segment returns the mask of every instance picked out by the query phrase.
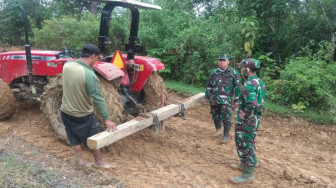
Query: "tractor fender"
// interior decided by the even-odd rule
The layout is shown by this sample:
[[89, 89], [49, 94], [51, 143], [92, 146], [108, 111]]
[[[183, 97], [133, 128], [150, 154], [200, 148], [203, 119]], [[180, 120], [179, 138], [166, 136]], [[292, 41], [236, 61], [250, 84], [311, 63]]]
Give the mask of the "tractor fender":
[[113, 64], [104, 62], [96, 62], [93, 67], [93, 69], [99, 73], [101, 75], [107, 80], [110, 81], [115, 79], [119, 77], [123, 77], [124, 76], [124, 72]]
[[[132, 92], [134, 92], [139, 93], [143, 88], [149, 77], [152, 73], [153, 71], [157, 71], [165, 69], [165, 65], [155, 58], [142, 56], [135, 56], [134, 59], [134, 63], [140, 65], [140, 69], [141, 69], [138, 73], [138, 75], [137, 79], [133, 85], [131, 87]], [[126, 54], [122, 54], [123, 61], [126, 62], [126, 58], [127, 56]]]

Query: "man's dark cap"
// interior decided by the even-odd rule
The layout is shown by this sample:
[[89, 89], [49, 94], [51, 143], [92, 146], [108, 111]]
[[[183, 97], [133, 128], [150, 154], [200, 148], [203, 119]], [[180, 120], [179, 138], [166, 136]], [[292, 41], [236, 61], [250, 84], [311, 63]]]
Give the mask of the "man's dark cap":
[[82, 49], [81, 53], [84, 54], [90, 55], [97, 54], [102, 54], [100, 51], [100, 50], [96, 45], [92, 44], [85, 44]]
[[226, 60], [230, 59], [230, 56], [226, 54], [223, 54], [219, 55], [218, 61], [219, 60]]

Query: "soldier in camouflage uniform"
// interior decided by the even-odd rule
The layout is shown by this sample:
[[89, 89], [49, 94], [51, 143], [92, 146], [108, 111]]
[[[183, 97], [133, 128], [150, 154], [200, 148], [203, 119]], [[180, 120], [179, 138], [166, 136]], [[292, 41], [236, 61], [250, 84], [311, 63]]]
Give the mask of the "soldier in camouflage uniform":
[[235, 138], [237, 153], [241, 160], [241, 164], [232, 164], [231, 166], [232, 168], [242, 170], [242, 175], [233, 178], [232, 181], [235, 183], [243, 183], [248, 181], [253, 180], [253, 175], [255, 167], [257, 162], [256, 153], [255, 139], [260, 122], [266, 96], [266, 89], [265, 85], [262, 80], [257, 77], [256, 73], [260, 66], [260, 62], [255, 59], [249, 58], [244, 60], [237, 65], [241, 67], [241, 75], [247, 79], [246, 83], [242, 86], [241, 91], [239, 98], [239, 112], [237, 115], [235, 127]]
[[223, 122], [224, 131], [224, 135], [222, 139], [223, 143], [228, 141], [228, 137], [232, 122], [231, 123], [232, 111], [232, 99], [235, 94], [234, 103], [235, 108], [238, 108], [238, 100], [240, 88], [240, 77], [239, 72], [229, 66], [230, 60], [229, 62], [230, 57], [225, 54], [221, 54], [218, 59], [218, 66], [220, 67], [212, 71], [207, 83], [204, 101], [205, 102], [209, 101], [210, 103], [212, 117], [214, 121], [216, 132], [213, 136], [217, 136], [221, 134], [221, 123]]

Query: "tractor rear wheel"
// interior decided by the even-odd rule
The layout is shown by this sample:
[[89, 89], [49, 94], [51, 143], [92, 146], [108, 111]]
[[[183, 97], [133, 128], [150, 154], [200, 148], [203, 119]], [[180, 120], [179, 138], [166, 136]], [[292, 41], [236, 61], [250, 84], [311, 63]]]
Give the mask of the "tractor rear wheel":
[[[57, 76], [50, 79], [44, 93], [41, 97], [41, 109], [44, 113], [45, 117], [55, 132], [57, 137], [64, 141], [67, 141], [67, 137], [63, 123], [61, 119], [60, 112], [60, 108], [62, 100], [62, 92], [63, 94], [62, 85], [62, 78], [61, 74], [57, 75]], [[122, 114], [123, 110], [123, 107], [120, 101], [120, 95], [114, 87], [112, 83], [107, 81], [103, 77], [99, 77], [100, 81], [100, 85], [101, 91], [105, 99], [107, 106], [107, 110], [110, 116], [110, 119], [117, 124], [121, 124], [124, 118]], [[105, 128], [103, 119], [95, 107], [94, 112], [96, 114], [101, 127]]]
[[151, 111], [161, 107], [162, 100], [162, 96], [165, 103], [166, 102], [168, 98], [167, 90], [166, 86], [163, 81], [162, 77], [160, 77], [156, 71], [153, 71], [143, 88], [145, 94], [144, 105], [147, 110], [151, 110]]
[[40, 107], [45, 117], [49, 124], [55, 132], [56, 136], [60, 139], [64, 141], [67, 141], [67, 137], [63, 123], [61, 119], [60, 112], [60, 108], [62, 100], [62, 92], [63, 94], [62, 85], [62, 78], [61, 74], [59, 74], [55, 77], [53, 77], [49, 79], [49, 84], [44, 88], [44, 92], [41, 96], [40, 101], [41, 99], [41, 107]]
[[8, 85], [1, 79], [0, 80], [0, 120], [4, 120], [9, 118], [13, 116], [15, 113], [17, 109], [17, 103], [12, 91]]
[[[98, 77], [100, 81], [100, 88], [101, 92], [105, 99], [107, 106], [107, 111], [110, 116], [110, 118], [114, 123], [119, 124], [123, 123], [124, 120], [123, 111], [124, 110], [123, 105], [120, 100], [120, 95], [114, 85], [113, 81], [109, 81], [102, 77], [103, 76], [98, 75]], [[104, 129], [106, 128], [104, 124], [103, 118], [100, 115], [97, 109], [95, 109], [95, 113], [97, 116], [102, 128]]]

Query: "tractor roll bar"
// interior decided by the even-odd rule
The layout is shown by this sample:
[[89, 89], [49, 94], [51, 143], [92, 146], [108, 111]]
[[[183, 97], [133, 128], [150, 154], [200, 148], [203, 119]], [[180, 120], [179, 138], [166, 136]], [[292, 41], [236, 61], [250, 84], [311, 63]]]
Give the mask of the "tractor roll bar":
[[112, 10], [117, 6], [118, 6], [130, 9], [132, 15], [131, 24], [130, 34], [129, 39], [129, 43], [126, 48], [127, 54], [127, 60], [133, 60], [135, 54], [138, 50], [136, 44], [138, 43], [138, 39], [137, 34], [138, 36], [139, 18], [139, 12], [137, 8], [145, 8], [161, 10], [161, 7], [159, 6], [143, 3], [135, 1], [127, 0], [96, 0], [94, 1], [102, 2], [106, 3], [106, 4], [103, 9], [101, 18], [99, 35], [98, 38], [98, 46], [101, 52], [105, 55], [106, 55], [107, 48], [106, 45], [110, 43], [110, 40], [108, 36], [109, 28], [109, 24]]
[[131, 0], [93, 0], [93, 1], [105, 3], [118, 2], [119, 2], [132, 7], [139, 8], [152, 9], [161, 10], [163, 9], [159, 6], [150, 4], [137, 1]]

